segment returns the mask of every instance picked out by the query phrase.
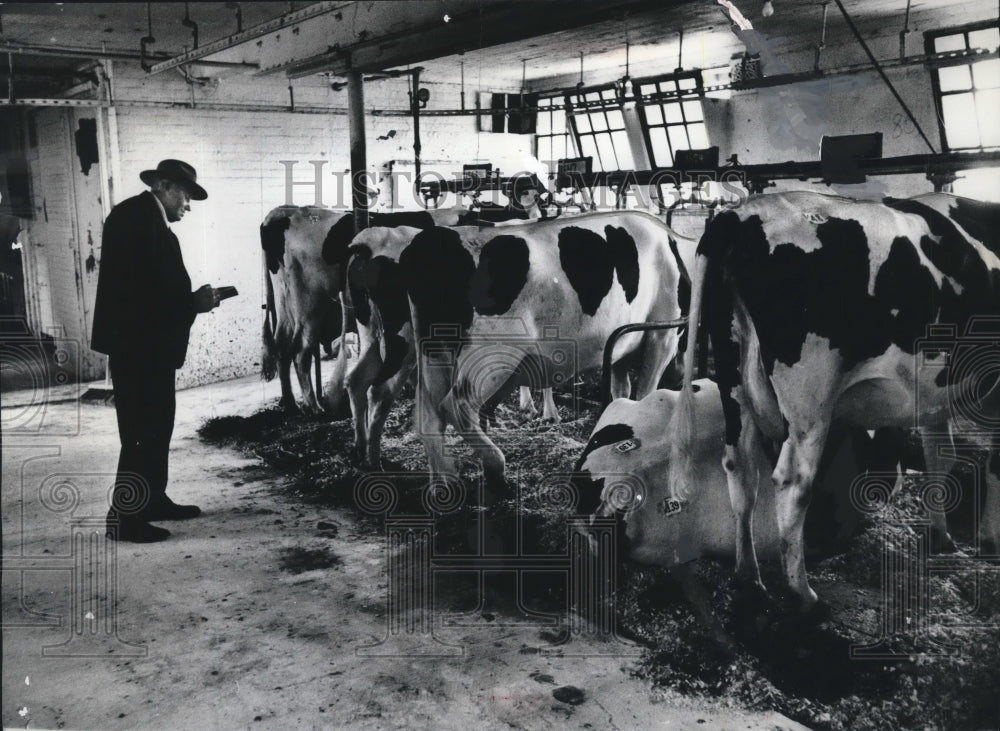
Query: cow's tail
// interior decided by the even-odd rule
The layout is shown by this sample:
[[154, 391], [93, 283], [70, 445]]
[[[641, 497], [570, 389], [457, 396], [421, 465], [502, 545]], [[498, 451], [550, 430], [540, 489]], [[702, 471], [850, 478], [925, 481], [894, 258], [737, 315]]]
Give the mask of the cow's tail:
[[270, 274], [265, 265], [264, 270], [264, 277], [266, 284], [266, 296], [265, 315], [262, 332], [262, 378], [266, 381], [272, 380], [277, 373], [278, 361], [278, 351], [275, 337], [276, 321], [276, 312], [274, 292]]
[[672, 473], [678, 477], [672, 486], [675, 496], [680, 499], [686, 499], [694, 487], [691, 483], [694, 464], [694, 448], [697, 438], [695, 417], [693, 385], [697, 343], [697, 334], [702, 310], [704, 289], [709, 260], [705, 254], [699, 253], [695, 260], [695, 270], [692, 275], [687, 341], [683, 365], [683, 387], [669, 429], [672, 436], [671, 464], [676, 466]]
[[348, 309], [345, 294], [341, 290], [339, 297], [341, 316], [341, 327], [339, 349], [330, 377], [324, 387], [326, 405], [331, 414], [337, 415], [343, 403], [346, 392], [347, 353], [348, 349], [346, 339], [348, 328]]

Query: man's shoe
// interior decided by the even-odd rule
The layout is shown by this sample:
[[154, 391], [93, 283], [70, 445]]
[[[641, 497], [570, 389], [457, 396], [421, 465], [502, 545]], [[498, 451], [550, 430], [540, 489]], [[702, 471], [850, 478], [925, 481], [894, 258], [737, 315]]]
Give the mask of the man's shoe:
[[109, 521], [107, 525], [106, 535], [110, 540], [140, 543], [151, 543], [165, 540], [172, 534], [166, 529], [152, 525], [143, 520], [130, 519], [121, 521], [116, 523]]
[[192, 505], [178, 505], [168, 498], [151, 505], [144, 513], [145, 520], [181, 520], [193, 518], [199, 516], [202, 511], [198, 506]]

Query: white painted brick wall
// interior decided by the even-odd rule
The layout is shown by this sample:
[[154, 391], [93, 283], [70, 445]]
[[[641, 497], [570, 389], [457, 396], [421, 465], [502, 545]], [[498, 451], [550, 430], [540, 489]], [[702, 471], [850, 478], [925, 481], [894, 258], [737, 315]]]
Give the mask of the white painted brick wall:
[[[279, 112], [239, 112], [118, 106], [119, 151], [122, 177], [115, 186], [119, 200], [144, 190], [138, 174], [163, 158], [177, 157], [194, 164], [209, 195], [208, 201], [192, 203], [192, 212], [172, 227], [180, 239], [186, 264], [195, 287], [203, 283], [235, 285], [241, 293], [210, 314], [199, 316], [193, 328], [187, 362], [178, 375], [178, 384], [183, 387], [255, 373], [260, 369], [260, 335], [264, 294], [258, 225], [268, 211], [286, 200], [284, 160], [294, 160], [293, 180], [309, 182], [315, 178], [311, 160], [323, 161], [323, 202], [332, 206], [351, 202], [347, 190], [340, 196], [335, 174], [350, 169], [348, 118], [343, 114], [295, 114]], [[421, 117], [422, 159], [436, 161], [431, 167], [449, 175], [461, 170], [461, 164], [483, 160], [499, 164], [499, 157], [522, 159], [530, 153], [531, 136], [478, 134], [475, 117]], [[367, 115], [367, 156], [369, 171], [378, 171], [390, 160], [413, 160], [412, 120], [408, 117]], [[172, 72], [150, 77], [118, 63], [115, 68], [115, 99], [190, 102], [191, 92], [184, 80]], [[276, 79], [248, 80], [240, 76], [223, 78], [214, 89], [196, 89], [196, 102], [288, 104], [287, 81]], [[365, 83], [365, 109], [407, 109], [409, 103], [405, 78]], [[346, 91], [334, 92], [322, 79], [294, 81], [296, 105], [317, 104], [346, 108]], [[460, 88], [454, 84], [436, 84], [430, 78], [425, 85], [432, 91], [428, 109], [458, 108]], [[291, 201], [299, 205], [315, 203], [315, 190], [310, 186], [294, 186]]]

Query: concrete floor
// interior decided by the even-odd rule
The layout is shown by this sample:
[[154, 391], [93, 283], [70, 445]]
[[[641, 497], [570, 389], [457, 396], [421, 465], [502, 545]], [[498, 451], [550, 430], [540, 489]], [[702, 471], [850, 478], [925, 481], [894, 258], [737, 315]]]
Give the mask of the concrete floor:
[[[176, 502], [200, 504], [205, 515], [192, 521], [160, 523], [174, 533], [168, 541], [154, 545], [116, 544], [103, 540], [103, 522], [118, 449], [114, 410], [98, 401], [78, 401], [82, 388], [61, 386], [46, 393], [20, 392], [2, 394], [3, 456], [3, 677], [2, 720], [5, 728], [431, 728], [798, 728], [785, 717], [691, 701], [668, 690], [654, 690], [628, 674], [638, 648], [581, 638], [547, 653], [538, 625], [512, 617], [441, 629], [442, 637], [462, 648], [455, 657], [413, 657], [393, 642], [380, 646], [389, 657], [366, 657], [364, 649], [386, 636], [385, 544], [357, 528], [352, 514], [295, 502], [279, 490], [278, 478], [235, 450], [210, 448], [197, 438], [196, 428], [210, 416], [247, 415], [277, 401], [278, 385], [248, 378], [179, 392], [177, 421], [172, 445], [170, 494]], [[342, 558], [338, 565], [296, 574], [281, 570], [280, 557], [290, 548], [327, 551]], [[551, 691], [564, 685], [583, 689], [584, 701], [576, 706], [556, 699]], [[335, 524], [338, 531], [317, 530], [319, 520]]]

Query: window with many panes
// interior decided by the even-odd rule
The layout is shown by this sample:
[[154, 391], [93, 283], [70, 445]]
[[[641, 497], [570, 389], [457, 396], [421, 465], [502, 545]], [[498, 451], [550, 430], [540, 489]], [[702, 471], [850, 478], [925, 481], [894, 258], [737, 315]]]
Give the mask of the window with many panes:
[[636, 93], [642, 97], [640, 106], [643, 129], [653, 166], [663, 168], [673, 166], [676, 151], [680, 150], [708, 148], [709, 144], [701, 103], [703, 92], [702, 76], [695, 72], [647, 80], [636, 80]]
[[536, 130], [536, 156], [538, 160], [548, 165], [550, 170], [555, 172], [557, 160], [575, 157], [576, 153], [566, 124], [565, 99], [561, 96], [539, 98], [537, 104], [538, 108]]
[[613, 85], [573, 93], [571, 97], [573, 110], [572, 117], [581, 156], [593, 158], [593, 171], [633, 170], [635, 166], [619, 98]]
[[[934, 70], [934, 83], [941, 127], [942, 145], [945, 150], [983, 150], [1000, 148], [1000, 59], [995, 57], [978, 60], [972, 57], [952, 63], [947, 62]], [[994, 51], [1000, 46], [1000, 30], [995, 24], [991, 26], [982, 25], [927, 33], [927, 52], [932, 53], [962, 52], [979, 49]]]

